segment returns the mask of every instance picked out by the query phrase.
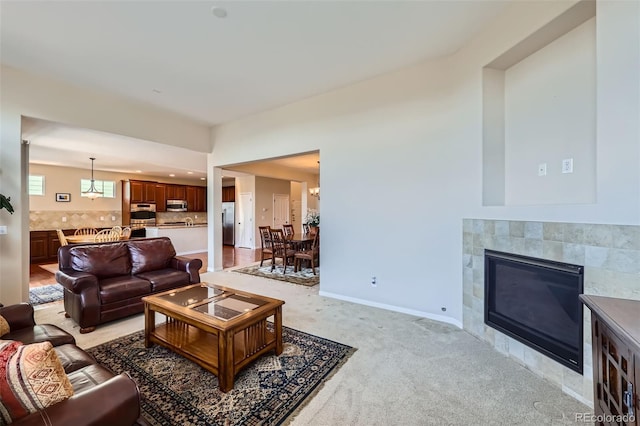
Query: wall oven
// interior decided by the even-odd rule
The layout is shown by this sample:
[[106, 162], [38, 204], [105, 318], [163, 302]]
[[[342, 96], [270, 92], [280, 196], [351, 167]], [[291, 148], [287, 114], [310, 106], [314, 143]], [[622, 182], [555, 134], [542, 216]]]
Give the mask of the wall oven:
[[139, 203], [137, 204], [132, 204], [130, 208], [130, 225], [132, 229], [137, 229], [144, 228], [147, 226], [156, 226], [156, 205], [148, 203]]

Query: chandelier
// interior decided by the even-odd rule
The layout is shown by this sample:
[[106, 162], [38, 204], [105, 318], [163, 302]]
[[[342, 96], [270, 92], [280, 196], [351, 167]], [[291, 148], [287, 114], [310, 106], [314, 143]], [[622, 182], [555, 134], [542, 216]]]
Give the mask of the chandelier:
[[103, 195], [103, 192], [98, 191], [95, 186], [94, 175], [94, 166], [93, 168], [95, 158], [94, 157], [90, 157], [91, 163], [91, 179], [90, 186], [88, 190], [82, 193], [85, 196], [93, 200]]

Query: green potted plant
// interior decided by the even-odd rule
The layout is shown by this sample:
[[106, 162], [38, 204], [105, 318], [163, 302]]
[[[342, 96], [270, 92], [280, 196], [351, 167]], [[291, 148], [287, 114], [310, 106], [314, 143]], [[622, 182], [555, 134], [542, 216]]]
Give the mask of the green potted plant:
[[10, 197], [6, 197], [5, 195], [1, 194], [0, 195], [0, 211], [1, 209], [5, 209], [11, 214], [13, 214], [14, 210], [14, 209], [10, 202]]
[[320, 223], [320, 218], [319, 213], [317, 210], [313, 209], [308, 209], [307, 214], [305, 221], [308, 226], [313, 227], [318, 227]]

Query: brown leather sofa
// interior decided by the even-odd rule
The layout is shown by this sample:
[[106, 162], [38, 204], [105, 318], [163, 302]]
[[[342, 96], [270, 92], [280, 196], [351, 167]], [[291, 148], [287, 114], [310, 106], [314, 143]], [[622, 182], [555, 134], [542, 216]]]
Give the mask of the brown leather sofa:
[[63, 401], [50, 406], [39, 412], [33, 413], [15, 420], [12, 424], [21, 426], [30, 425], [92, 425], [96, 426], [127, 425], [147, 425], [146, 420], [140, 414], [140, 395], [136, 383], [125, 373], [116, 375], [96, 362], [91, 356], [75, 345], [75, 338], [57, 326], [47, 324], [39, 325], [35, 324], [33, 307], [26, 303], [0, 307], [0, 313], [10, 326], [10, 332], [0, 337], [4, 340], [18, 340], [25, 344], [47, 341], [51, 342], [73, 387], [74, 395]]
[[64, 304], [66, 315], [80, 325], [80, 333], [86, 333], [95, 330], [96, 325], [142, 312], [144, 308], [141, 298], [148, 295], [200, 282], [199, 270], [202, 266], [202, 260], [177, 256], [169, 237], [161, 237], [102, 243], [61, 246], [58, 252], [59, 269], [56, 273], [56, 281], [64, 287]]

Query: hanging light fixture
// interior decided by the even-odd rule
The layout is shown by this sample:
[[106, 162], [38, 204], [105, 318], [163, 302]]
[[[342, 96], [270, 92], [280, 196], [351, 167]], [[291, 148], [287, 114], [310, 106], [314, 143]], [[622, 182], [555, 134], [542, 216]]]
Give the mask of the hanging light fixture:
[[90, 157], [91, 163], [91, 181], [90, 186], [88, 190], [82, 193], [85, 196], [93, 200], [103, 195], [103, 192], [98, 191], [95, 187], [94, 174], [94, 170], [93, 166], [95, 158], [94, 157]]

